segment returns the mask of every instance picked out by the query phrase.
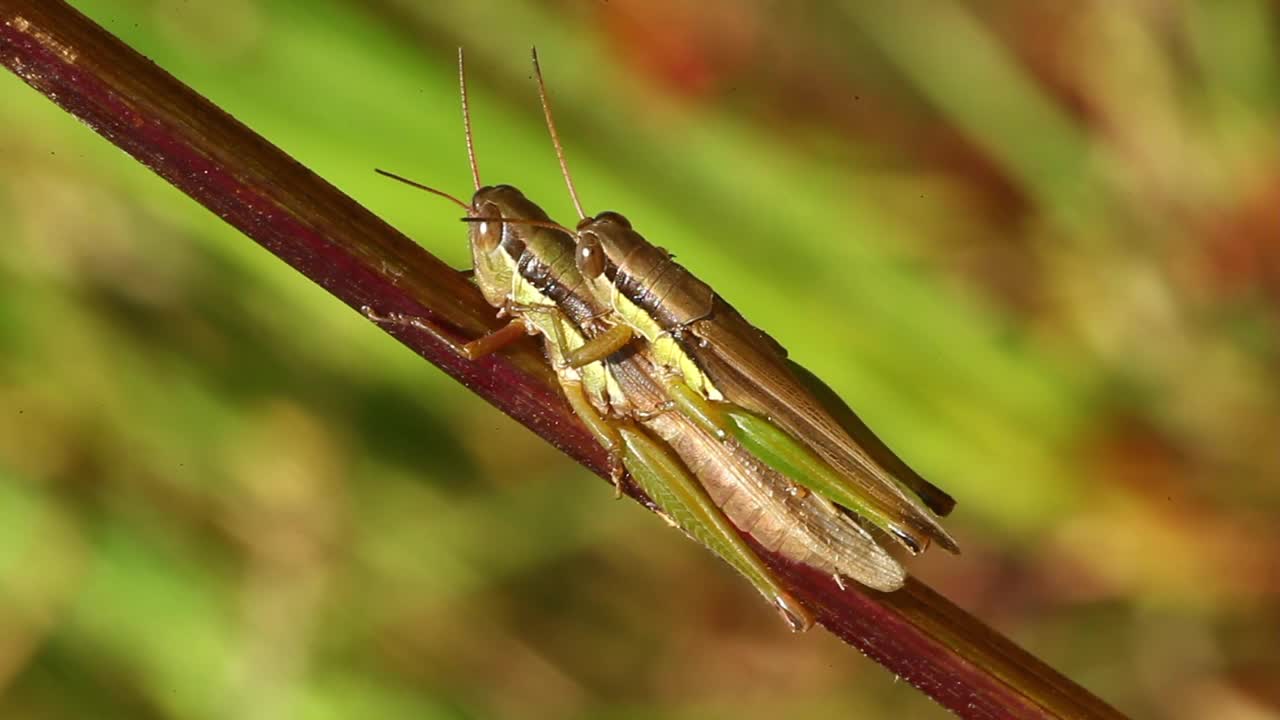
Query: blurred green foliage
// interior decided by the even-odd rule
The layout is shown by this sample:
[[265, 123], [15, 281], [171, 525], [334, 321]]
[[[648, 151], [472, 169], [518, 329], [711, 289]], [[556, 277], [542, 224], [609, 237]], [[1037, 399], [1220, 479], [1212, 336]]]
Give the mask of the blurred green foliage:
[[[619, 209], [837, 388], [904, 457], [961, 501], [952, 526], [966, 552], [912, 566], [931, 584], [1122, 709], [1140, 717], [1259, 718], [1277, 715], [1280, 466], [1277, 310], [1280, 306], [1279, 9], [1263, 0], [1156, 3], [828, 3], [474, 0], [470, 2], [247, 0], [213, 3], [76, 0], [75, 6], [459, 268], [468, 257], [455, 209], [374, 176], [380, 166], [462, 194], [469, 186], [455, 87], [454, 48], [466, 46], [482, 178], [517, 185], [564, 222], [573, 218], [538, 111], [527, 49], [539, 45], [572, 167], [589, 210]], [[483, 404], [8, 75], [0, 84], [0, 591], [0, 716], [17, 718], [726, 717], [941, 716], [942, 711], [820, 632], [792, 639], [750, 589], [717, 562]]]

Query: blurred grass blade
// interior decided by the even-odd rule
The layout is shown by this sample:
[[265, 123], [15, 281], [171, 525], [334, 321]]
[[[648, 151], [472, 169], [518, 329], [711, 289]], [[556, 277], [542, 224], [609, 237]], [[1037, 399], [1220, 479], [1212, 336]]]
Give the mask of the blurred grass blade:
[[[371, 305], [380, 311], [431, 317], [465, 336], [479, 335], [494, 326], [492, 310], [468, 281], [300, 164], [62, 3], [3, 2], [4, 63], [21, 78], [183, 191], [352, 307]], [[603, 467], [603, 457], [554, 390], [540, 355], [531, 345], [511, 358], [468, 363], [425, 333], [392, 330], [401, 341], [512, 417], [532, 428], [577, 459], [593, 467]]]
[[[59, 0], [0, 0], [0, 61], [24, 81], [347, 304], [430, 317], [471, 337], [492, 326], [493, 311], [462, 277], [292, 159]], [[854, 588], [842, 592], [830, 578], [765, 553], [804, 603], [834, 633], [964, 718], [1119, 718], [1113, 709], [913, 579], [902, 592], [886, 595]], [[474, 363], [463, 361], [427, 334], [384, 327], [425, 358], [599, 474], [607, 476], [604, 454], [571, 414], [538, 354], [530, 347], [511, 356]]]
[[[844, 2], [843, 9], [928, 98], [1023, 187], [1029, 188], [1040, 205], [1066, 223], [1077, 223], [1080, 216], [1089, 217], [1099, 201], [1084, 179], [1088, 176], [1089, 138], [1076, 123], [1036, 86], [993, 35], [962, 5], [911, 2], [889, 8], [856, 2]], [[922, 16], [927, 12], [930, 23], [903, 22], [901, 17]], [[955, 53], [956, 47], [965, 47], [966, 53]]]

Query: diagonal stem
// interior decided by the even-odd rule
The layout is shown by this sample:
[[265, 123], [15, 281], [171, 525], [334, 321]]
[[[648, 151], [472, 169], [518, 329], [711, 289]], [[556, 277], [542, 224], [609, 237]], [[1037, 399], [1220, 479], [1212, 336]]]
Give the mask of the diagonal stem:
[[[468, 339], [494, 329], [494, 313], [471, 283], [233, 118], [116, 39], [61, 0], [0, 0], [0, 61], [31, 86], [354, 309], [369, 305], [381, 312], [426, 317]], [[1115, 710], [914, 579], [901, 591], [887, 595], [860, 588], [839, 589], [830, 578], [762, 552], [781, 573], [793, 591], [833, 633], [964, 718], [1122, 718]], [[474, 362], [463, 360], [432, 334], [404, 326], [383, 326], [403, 343], [603, 478], [609, 476], [606, 456], [572, 414], [534, 347]]]

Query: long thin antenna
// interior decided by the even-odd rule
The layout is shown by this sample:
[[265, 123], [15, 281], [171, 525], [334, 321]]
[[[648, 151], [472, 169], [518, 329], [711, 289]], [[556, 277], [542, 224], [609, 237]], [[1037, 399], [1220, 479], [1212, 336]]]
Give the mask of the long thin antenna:
[[463, 117], [467, 151], [474, 189], [479, 190], [481, 186], [473, 141], [471, 118], [469, 111], [468, 96], [465, 73], [464, 54], [463, 47], [458, 47], [458, 68], [461, 103]]
[[518, 218], [494, 217], [478, 217], [469, 216], [461, 218], [461, 221], [467, 223], [482, 223], [491, 222], [522, 225], [547, 228], [557, 230], [572, 236], [574, 231], [565, 226], [550, 220], [542, 220]]
[[570, 174], [564, 152], [553, 118], [545, 85], [539, 63], [536, 47], [532, 49], [533, 64], [538, 86], [539, 94], [546, 121], [560, 166], [575, 208], [580, 219], [585, 219], [586, 216]]
[[411, 186], [428, 192], [444, 198], [458, 205], [468, 212], [472, 209], [469, 205], [456, 197], [446, 192], [408, 179], [390, 172], [380, 169], [375, 169], [376, 173]]

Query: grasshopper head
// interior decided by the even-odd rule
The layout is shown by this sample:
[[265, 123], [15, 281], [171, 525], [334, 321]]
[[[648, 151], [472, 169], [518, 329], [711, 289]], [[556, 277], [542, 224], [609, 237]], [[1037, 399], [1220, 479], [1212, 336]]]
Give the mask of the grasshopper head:
[[576, 258], [579, 271], [590, 281], [601, 279], [612, 281], [618, 268], [622, 266], [629, 255], [638, 248], [647, 244], [632, 228], [630, 222], [619, 213], [607, 211], [583, 220], [576, 227], [577, 252]]
[[[488, 301], [496, 307], [502, 307], [513, 287], [515, 268], [528, 246], [537, 244], [537, 248], [550, 242], [570, 243], [566, 229], [556, 223], [537, 205], [528, 199], [517, 189], [508, 185], [484, 186], [473, 195], [470, 211], [469, 238], [472, 250], [476, 281]], [[553, 239], [546, 233], [557, 233], [559, 238]]]
[[615, 212], [604, 212], [578, 223], [576, 260], [580, 272], [599, 301], [612, 304], [620, 312], [630, 312], [617, 296], [626, 296], [642, 315], [632, 316], [638, 322], [654, 322], [663, 329], [678, 328], [707, 317], [712, 313], [716, 295], [711, 288], [674, 262], [673, 256], [665, 249], [650, 243], [634, 229], [625, 217]]

